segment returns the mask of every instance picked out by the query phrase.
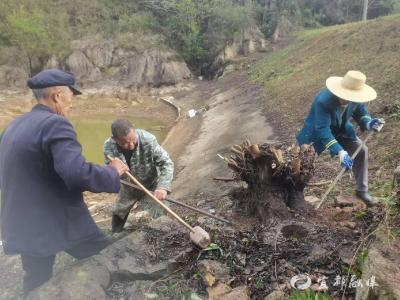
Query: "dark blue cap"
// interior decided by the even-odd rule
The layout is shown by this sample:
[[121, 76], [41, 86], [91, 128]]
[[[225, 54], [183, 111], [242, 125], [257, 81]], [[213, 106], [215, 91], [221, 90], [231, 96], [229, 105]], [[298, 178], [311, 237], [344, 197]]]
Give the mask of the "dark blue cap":
[[73, 91], [74, 95], [78, 95], [83, 94], [79, 90], [75, 83], [75, 78], [72, 73], [57, 69], [46, 69], [37, 74], [28, 80], [27, 83], [28, 87], [32, 89], [39, 89], [56, 86], [67, 86]]

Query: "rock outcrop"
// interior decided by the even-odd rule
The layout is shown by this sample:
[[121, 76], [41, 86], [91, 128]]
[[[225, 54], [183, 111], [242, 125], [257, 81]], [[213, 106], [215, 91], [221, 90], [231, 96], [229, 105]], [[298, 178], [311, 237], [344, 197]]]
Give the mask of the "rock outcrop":
[[191, 74], [185, 62], [181, 59], [179, 55], [172, 51], [164, 51], [156, 49], [148, 50], [140, 54], [135, 53], [127, 56], [120, 60], [120, 70], [114, 76], [114, 78], [120, 78], [125, 85], [142, 86], [153, 86], [157, 87], [163, 85], [172, 85], [191, 77]]
[[257, 26], [253, 26], [242, 31], [242, 33], [234, 38], [231, 42], [227, 44], [221, 53], [217, 55], [213, 62], [207, 69], [206, 77], [220, 77], [224, 71], [224, 67], [234, 60], [240, 56], [246, 56], [256, 52], [260, 52], [268, 50], [269, 44], [262, 33]]
[[258, 28], [254, 26], [255, 27], [250, 27], [242, 32], [239, 36], [234, 38], [232, 42], [227, 45], [224, 50], [221, 54], [226, 61], [231, 60], [235, 58], [240, 55], [247, 55], [259, 51], [263, 51], [267, 49], [268, 43], [264, 36]]
[[293, 31], [295, 27], [291, 21], [285, 16], [280, 16], [278, 20], [277, 24], [272, 37], [273, 42], [278, 42], [281, 38], [285, 38], [286, 37]]
[[191, 77], [191, 73], [183, 59], [175, 52], [169, 49], [159, 49], [153, 48], [142, 51], [120, 48], [115, 42], [107, 40], [98, 40], [93, 42], [82, 41], [77, 41], [73, 43], [73, 47], [74, 51], [68, 56], [66, 60], [58, 65], [63, 65], [77, 76], [78, 80], [86, 85], [102, 86], [115, 85], [126, 87], [158, 87], [164, 85], [173, 85]]
[[109, 294], [113, 292], [113, 284], [120, 282], [129, 282], [124, 293], [131, 299], [144, 299], [138, 296], [138, 282], [155, 280], [171, 273], [183, 264], [193, 255], [197, 254], [190, 241], [188, 234], [184, 229], [169, 218], [165, 216], [153, 221], [141, 229], [130, 234], [105, 249], [99, 254], [88, 259], [80, 261], [68, 269], [57, 274], [48, 282], [32, 292], [27, 299], [33, 300], [46, 299], [56, 299], [60, 300], [73, 299], [109, 299]]
[[375, 299], [379, 300], [392, 299], [400, 299], [400, 260], [399, 256], [400, 250], [400, 241], [397, 239], [389, 244], [387, 241], [387, 234], [386, 236], [382, 230], [377, 233], [377, 239], [370, 247], [368, 251], [368, 256], [363, 267], [362, 280], [361, 278], [362, 285], [357, 288], [356, 300], [364, 300]]
[[[191, 72], [181, 56], [173, 50], [162, 47], [157, 48], [154, 46], [144, 49], [139, 50], [132, 48], [120, 46], [117, 41], [102, 39], [98, 37], [92, 37], [84, 39], [73, 41], [71, 47], [71, 53], [65, 58], [61, 60], [54, 55], [50, 57], [46, 65], [37, 69], [48, 68], [62, 68], [70, 71], [74, 73], [80, 85], [86, 87], [105, 87], [109, 88], [118, 87], [140, 88], [143, 87], [157, 87], [169, 85], [174, 85], [192, 77]], [[10, 64], [0, 66], [0, 87], [22, 88], [26, 87], [26, 81], [29, 76], [24, 68]]]
[[101, 73], [98, 67], [95, 66], [84, 53], [84, 51], [76, 50], [66, 59], [65, 64], [70, 71], [75, 74], [75, 75], [79, 81], [90, 82], [101, 79]]

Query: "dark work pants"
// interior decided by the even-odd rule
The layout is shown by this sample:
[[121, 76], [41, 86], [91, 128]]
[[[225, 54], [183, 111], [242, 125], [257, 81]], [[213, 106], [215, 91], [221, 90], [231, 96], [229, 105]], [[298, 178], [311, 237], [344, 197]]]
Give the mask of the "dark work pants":
[[122, 231], [125, 224], [129, 215], [129, 213], [128, 212], [124, 218], [122, 218], [114, 213], [112, 216], [112, 232], [117, 233]]
[[[38, 256], [33, 256], [22, 254], [21, 256], [22, 264], [25, 274], [23, 281], [23, 288], [25, 296], [32, 290], [41, 285], [50, 279], [53, 273], [53, 266], [55, 259], [55, 255], [42, 257]], [[83, 259], [98, 253], [113, 242], [103, 234], [100, 234], [95, 237], [87, 240], [70, 249], [64, 251], [77, 259]]]
[[[353, 168], [352, 169], [355, 177], [356, 183], [356, 191], [367, 192], [368, 190], [368, 150], [367, 146], [363, 145], [360, 151], [354, 160]], [[339, 144], [349, 153], [350, 157], [363, 142], [358, 138], [355, 140], [339, 138], [338, 139]]]

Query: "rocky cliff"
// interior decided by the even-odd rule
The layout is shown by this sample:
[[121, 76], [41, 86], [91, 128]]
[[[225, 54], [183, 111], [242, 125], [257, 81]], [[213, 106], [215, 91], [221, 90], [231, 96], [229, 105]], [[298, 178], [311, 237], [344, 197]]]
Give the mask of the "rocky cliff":
[[[45, 68], [61, 68], [69, 70], [75, 74], [80, 85], [87, 87], [128, 87], [132, 88], [137, 87], [157, 87], [165, 85], [173, 85], [191, 77], [192, 75], [188, 67], [179, 54], [170, 49], [150, 48], [145, 50], [139, 51], [135, 49], [126, 49], [118, 45], [117, 41], [100, 39], [86, 39], [72, 42], [71, 52], [66, 58], [61, 60], [54, 56], [50, 58]], [[20, 88], [25, 87], [26, 81], [29, 76], [27, 71], [21, 66], [11, 62], [7, 64], [0, 66], [0, 87], [5, 88]]]
[[[70, 52], [63, 60], [54, 56], [49, 59], [44, 68], [61, 68], [73, 72], [76, 76], [80, 85], [85, 87], [104, 88], [122, 87], [126, 88], [157, 87], [176, 84], [192, 77], [192, 73], [179, 53], [162, 45], [158, 46], [144, 47], [121, 46], [117, 40], [104, 39], [94, 36], [72, 42]], [[236, 35], [202, 72], [206, 77], [211, 78], [217, 77], [223, 73], [224, 67], [239, 56], [246, 56], [255, 52], [267, 50], [269, 43], [256, 25], [252, 26]], [[0, 88], [24, 88], [29, 75], [26, 69], [14, 62], [9, 62], [8, 64], [0, 66]], [[129, 44], [136, 44], [133, 40]], [[143, 41], [137, 41], [138, 45]], [[38, 66], [38, 70], [43, 68]]]
[[252, 26], [243, 31], [235, 37], [232, 41], [228, 43], [222, 51], [216, 57], [212, 63], [207, 69], [208, 77], [218, 77], [222, 75], [224, 70], [224, 67], [234, 60], [241, 56], [246, 56], [253, 53], [258, 52], [266, 51], [270, 45], [270, 41], [266, 40], [264, 36], [257, 26]]
[[63, 67], [72, 71], [83, 84], [93, 86], [115, 85], [127, 87], [132, 87], [172, 85], [182, 81], [191, 77], [191, 73], [183, 59], [177, 53], [170, 49], [161, 49], [151, 48], [143, 51], [139, 51], [132, 49], [125, 49], [117, 45], [116, 42], [108, 40], [99, 40], [95, 42], [77, 41], [73, 42], [72, 53], [63, 61], [59, 62], [53, 57], [49, 62], [47, 67]]

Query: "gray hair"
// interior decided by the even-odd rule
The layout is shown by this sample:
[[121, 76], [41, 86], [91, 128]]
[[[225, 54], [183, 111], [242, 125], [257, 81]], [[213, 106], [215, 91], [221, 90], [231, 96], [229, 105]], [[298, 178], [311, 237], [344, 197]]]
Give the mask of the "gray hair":
[[49, 97], [51, 92], [55, 89], [59, 89], [64, 90], [68, 88], [69, 89], [67, 86], [52, 86], [54, 87], [49, 87], [37, 89], [32, 89], [33, 94], [36, 100], [38, 100], [45, 99]]
[[123, 137], [129, 134], [130, 131], [135, 129], [134, 125], [128, 120], [126, 119], [117, 119], [112, 123], [111, 128], [112, 136], [115, 137]]

